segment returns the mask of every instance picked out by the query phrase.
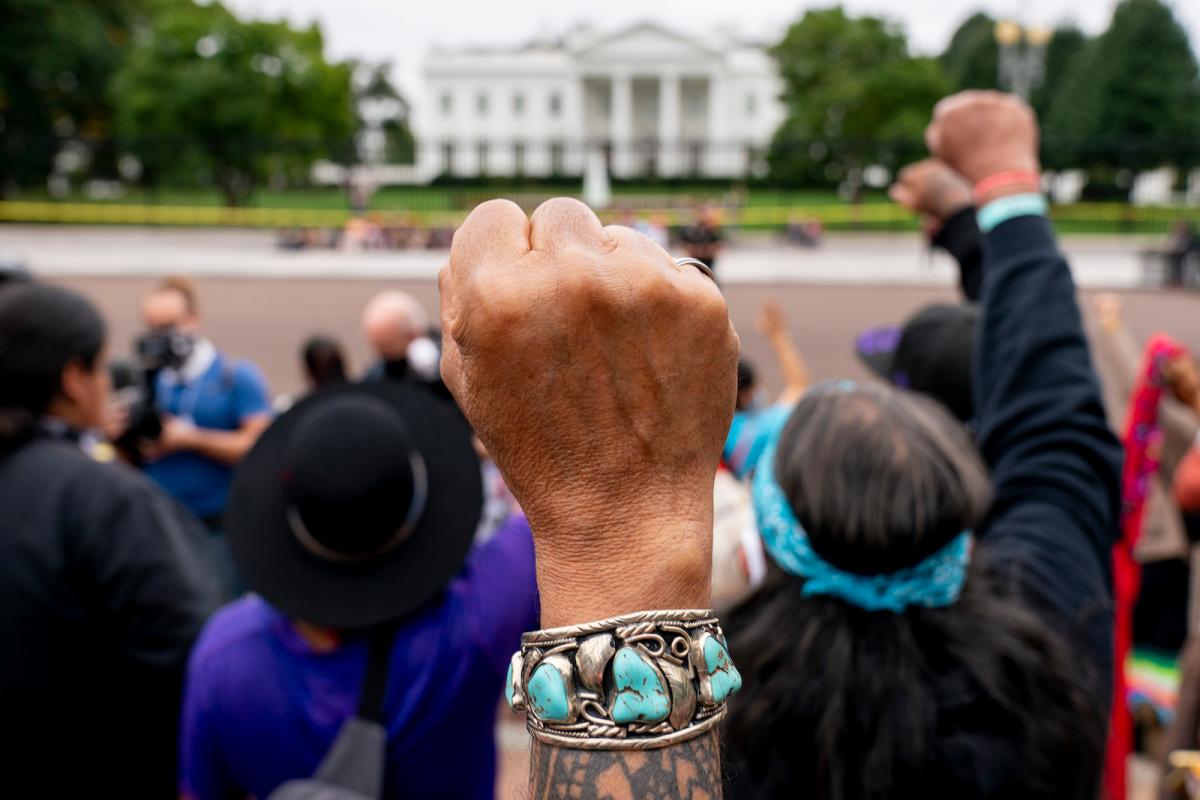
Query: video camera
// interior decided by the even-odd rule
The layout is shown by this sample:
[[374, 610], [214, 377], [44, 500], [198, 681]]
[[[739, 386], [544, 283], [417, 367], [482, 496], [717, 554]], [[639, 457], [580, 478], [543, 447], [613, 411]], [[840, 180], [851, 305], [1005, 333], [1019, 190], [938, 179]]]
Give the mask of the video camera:
[[178, 369], [186, 362], [194, 347], [194, 338], [173, 328], [167, 328], [150, 331], [136, 338], [134, 344], [136, 363], [113, 361], [110, 371], [115, 395], [127, 408], [128, 427], [113, 444], [135, 464], [141, 464], [140, 443], [156, 441], [161, 435], [162, 429], [161, 417], [157, 407], [157, 387], [159, 373], [164, 369]]

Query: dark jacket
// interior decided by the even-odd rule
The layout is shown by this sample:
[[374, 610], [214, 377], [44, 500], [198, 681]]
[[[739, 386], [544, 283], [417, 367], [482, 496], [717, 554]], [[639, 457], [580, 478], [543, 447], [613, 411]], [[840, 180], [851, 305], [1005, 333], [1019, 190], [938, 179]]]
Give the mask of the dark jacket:
[[[1112, 675], [1112, 616], [1111, 549], [1119, 533], [1119, 486], [1123, 450], [1106, 422], [1098, 380], [1092, 365], [1069, 267], [1057, 248], [1048, 220], [1030, 216], [1005, 221], [983, 238], [982, 312], [974, 362], [978, 449], [991, 469], [994, 497], [986, 522], [980, 529], [976, 557], [997, 582], [1032, 607], [1075, 651], [1078, 667], [1076, 678], [1101, 710], [1109, 707]], [[973, 747], [968, 770], [1002, 784], [1004, 774], [1021, 766], [1007, 754], [985, 745]], [[1099, 796], [1099, 775], [1078, 775], [1079, 796]]]
[[202, 533], [173, 502], [140, 475], [120, 465], [94, 462], [70, 438], [36, 438], [0, 459], [0, 641], [5, 642], [0, 674], [2, 792], [10, 797], [174, 797], [177, 729], [183, 671], [190, 646], [215, 602], [200, 549]]

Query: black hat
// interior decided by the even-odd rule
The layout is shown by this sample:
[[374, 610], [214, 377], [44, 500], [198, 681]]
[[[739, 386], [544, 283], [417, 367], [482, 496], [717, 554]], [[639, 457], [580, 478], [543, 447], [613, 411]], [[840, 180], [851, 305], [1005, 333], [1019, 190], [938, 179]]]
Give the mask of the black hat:
[[290, 617], [319, 625], [342, 628], [364, 628], [408, 613], [434, 597], [463, 566], [482, 510], [481, 472], [468, 426], [456, 409], [420, 388], [382, 383], [334, 386], [302, 400], [266, 430], [235, 472], [229, 504], [228, 529], [234, 560], [248, 586]]
[[856, 343], [856, 354], [873, 372], [894, 385], [929, 395], [940, 402], [961, 421], [969, 421], [974, 414], [971, 386], [972, 355], [978, 316], [978, 308], [970, 304], [934, 304], [924, 308], [911, 317], [902, 328], [885, 326], [869, 329], [860, 334]]

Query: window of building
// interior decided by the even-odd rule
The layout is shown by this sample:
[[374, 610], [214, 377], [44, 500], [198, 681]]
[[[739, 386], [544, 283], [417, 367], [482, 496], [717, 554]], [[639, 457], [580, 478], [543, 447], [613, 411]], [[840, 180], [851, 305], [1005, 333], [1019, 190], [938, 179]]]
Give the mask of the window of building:
[[560, 93], [554, 92], [549, 97], [548, 109], [551, 117], [558, 117], [561, 113], [562, 100]]
[[519, 176], [525, 174], [526, 150], [526, 145], [522, 142], [516, 142], [514, 146], [513, 154], [514, 158], [514, 173]]
[[476, 98], [476, 106], [478, 114], [482, 116], [487, 114], [488, 110], [488, 97], [486, 93], [480, 92]]
[[748, 117], [752, 117], [756, 114], [757, 108], [757, 96], [752, 93], [746, 94], [745, 103], [745, 112]]
[[551, 172], [555, 175], [560, 175], [564, 173], [564, 155], [565, 149], [562, 142], [553, 142], [550, 147], [550, 152]]
[[440, 97], [440, 106], [442, 114], [448, 116], [452, 111], [452, 95], [448, 92], [443, 92]]
[[525, 98], [521, 91], [513, 94], [513, 111], [514, 115], [519, 116], [523, 114], [525, 105]]
[[453, 142], [443, 142], [441, 146], [442, 154], [442, 169], [443, 173], [449, 174], [453, 172], [453, 165], [455, 148]]

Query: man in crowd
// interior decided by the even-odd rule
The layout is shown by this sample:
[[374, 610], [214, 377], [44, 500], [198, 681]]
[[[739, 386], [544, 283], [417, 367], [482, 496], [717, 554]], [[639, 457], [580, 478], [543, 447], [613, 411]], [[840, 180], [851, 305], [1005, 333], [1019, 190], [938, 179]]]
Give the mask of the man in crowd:
[[173, 277], [165, 280], [143, 298], [142, 311], [147, 340], [157, 339], [160, 348], [172, 350], [174, 361], [157, 375], [157, 404], [162, 416], [162, 435], [144, 447], [146, 473], [197, 516], [211, 532], [214, 558], [227, 597], [237, 593], [238, 585], [223, 537], [224, 515], [234, 467], [240, 462], [270, 421], [270, 398], [262, 375], [254, 364], [228, 356], [202, 335], [194, 285], [188, 279]]
[[[282, 782], [309, 777], [378, 797], [369, 787], [383, 786], [382, 797], [492, 798], [495, 779], [495, 712], [509, 660], [523, 633], [537, 624], [532, 536], [522, 516], [511, 517], [492, 538], [470, 552], [483, 497], [470, 429], [455, 409], [416, 386], [382, 382], [328, 389], [302, 401], [269, 428], [238, 470], [232, 493], [229, 534], [239, 568], [254, 593], [222, 609], [205, 628], [190, 662], [182, 735], [182, 790], [190, 798], [268, 797]], [[347, 772], [338, 753], [355, 752], [356, 769]]]
[[202, 566], [203, 531], [150, 481], [121, 463], [100, 463], [86, 453], [88, 440], [101, 425], [109, 398], [104, 325], [96, 309], [83, 297], [59, 288], [29, 284], [0, 290], [0, 532], [0, 637], [7, 645], [0, 663], [0, 705], [3, 709], [3, 795], [16, 798], [118, 797], [135, 798], [172, 797], [175, 789], [175, 745], [184, 666], [190, 646], [217, 598]]
[[699, 260], [715, 272], [716, 268], [716, 260], [723, 246], [724, 235], [719, 223], [717, 211], [710, 204], [701, 204], [696, 210], [694, 225], [683, 227], [681, 238], [686, 255]]
[[430, 327], [427, 313], [422, 303], [410, 294], [396, 290], [385, 290], [374, 296], [363, 310], [362, 321], [364, 334], [378, 359], [363, 379], [367, 382], [394, 381], [419, 385], [429, 389], [443, 399], [451, 400], [439, 375], [440, 351], [438, 345], [429, 337]]

